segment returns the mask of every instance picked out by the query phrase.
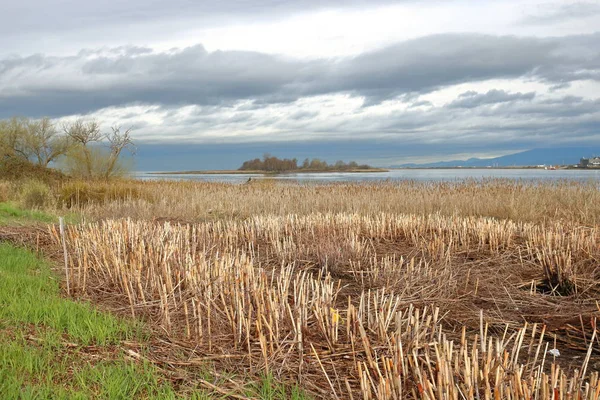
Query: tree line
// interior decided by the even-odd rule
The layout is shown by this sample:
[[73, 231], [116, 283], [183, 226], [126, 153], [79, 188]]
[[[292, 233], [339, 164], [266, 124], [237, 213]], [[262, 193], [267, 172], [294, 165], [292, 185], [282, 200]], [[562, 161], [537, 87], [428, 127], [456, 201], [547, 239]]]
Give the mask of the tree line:
[[252, 160], [245, 161], [238, 170], [245, 171], [259, 171], [278, 172], [301, 171], [348, 171], [362, 169], [370, 169], [374, 168], [365, 164], [360, 165], [354, 161], [346, 163], [341, 160], [329, 165], [326, 161], [315, 158], [312, 159], [306, 158], [299, 166], [297, 158], [289, 159], [280, 159], [269, 154], [265, 154], [262, 159], [257, 158]]
[[83, 178], [100, 178], [107, 179], [123, 175], [126, 169], [122, 156], [125, 149], [134, 155], [135, 149], [131, 136], [131, 129], [122, 130], [120, 126], [113, 126], [109, 132], [103, 132], [100, 125], [96, 120], [80, 118], [70, 122], [58, 123], [49, 118], [33, 119], [22, 117], [13, 117], [8, 119], [0, 120], [0, 163], [20, 161], [36, 164], [45, 168], [54, 165], [58, 166], [71, 176]]

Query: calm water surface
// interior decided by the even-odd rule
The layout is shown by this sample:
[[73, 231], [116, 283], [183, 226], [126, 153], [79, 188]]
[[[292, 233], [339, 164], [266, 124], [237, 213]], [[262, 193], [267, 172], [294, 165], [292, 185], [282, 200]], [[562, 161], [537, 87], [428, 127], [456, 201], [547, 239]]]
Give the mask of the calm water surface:
[[412, 180], [417, 181], [458, 181], [468, 179], [480, 179], [499, 178], [530, 181], [552, 181], [567, 180], [596, 183], [600, 183], [600, 170], [553, 170], [531, 169], [404, 169], [378, 173], [319, 173], [283, 174], [267, 177], [257, 174], [240, 175], [236, 174], [167, 174], [155, 175], [148, 172], [136, 172], [135, 178], [143, 180], [182, 180], [207, 181], [233, 183], [244, 183], [251, 177], [255, 179], [273, 179], [289, 181], [325, 183], [332, 182], [374, 182], [387, 180], [392, 181]]

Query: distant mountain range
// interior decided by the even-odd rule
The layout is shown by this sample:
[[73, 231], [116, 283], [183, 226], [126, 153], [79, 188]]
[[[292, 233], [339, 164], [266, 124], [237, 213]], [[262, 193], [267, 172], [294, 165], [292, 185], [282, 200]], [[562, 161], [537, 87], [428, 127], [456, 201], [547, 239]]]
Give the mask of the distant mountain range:
[[418, 164], [414, 163], [405, 164], [390, 166], [392, 168], [416, 168], [423, 167], [427, 168], [462, 167], [482, 167], [495, 166], [499, 167], [522, 166], [551, 165], [571, 165], [578, 164], [582, 157], [590, 157], [600, 155], [600, 147], [571, 147], [567, 148], [539, 148], [494, 158], [471, 158], [467, 160], [458, 160]]

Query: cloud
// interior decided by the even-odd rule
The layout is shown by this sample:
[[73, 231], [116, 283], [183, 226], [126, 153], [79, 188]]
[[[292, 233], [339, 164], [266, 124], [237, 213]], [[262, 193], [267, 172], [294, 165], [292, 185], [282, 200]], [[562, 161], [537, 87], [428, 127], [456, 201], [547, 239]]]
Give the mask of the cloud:
[[60, 115], [90, 112], [100, 108], [133, 103], [143, 103], [173, 105], [196, 104], [220, 104], [243, 99], [255, 99], [270, 100], [295, 91], [288, 89], [310, 72], [312, 66], [295, 61], [287, 61], [274, 56], [251, 52], [207, 52], [201, 45], [162, 53], [143, 53], [127, 51], [103, 51], [95, 53], [88, 51], [69, 57], [53, 57], [37, 55], [0, 61], [0, 106], [6, 114], [23, 113]]
[[421, 93], [456, 84], [489, 79], [517, 77], [533, 73], [537, 67], [551, 64], [557, 61], [552, 53], [558, 47], [558, 43], [531, 38], [521, 38], [510, 36], [494, 36], [474, 34], [448, 34], [429, 36], [399, 43], [377, 51], [365, 53], [347, 62], [335, 70], [335, 76], [331, 77], [329, 87], [341, 89], [346, 88], [362, 95], [380, 100], [387, 99], [404, 93], [417, 92]]
[[316, 117], [320, 114], [319, 113], [318, 111], [302, 111], [302, 110], [294, 113], [289, 116], [290, 119], [299, 121], [304, 120], [308, 120]]
[[[537, 121], [548, 125], [552, 125], [560, 119], [563, 119], [563, 124], [566, 118], [580, 117], [588, 115], [595, 115], [596, 119], [600, 114], [600, 99], [588, 100], [581, 97], [573, 96], [565, 96], [560, 98], [546, 99], [533, 103], [522, 104], [517, 107], [511, 108], [522, 116], [532, 116], [540, 119]], [[597, 128], [600, 128], [600, 120], [599, 122]], [[569, 119], [568, 122], [574, 122]]]
[[536, 96], [535, 92], [521, 93], [522, 92], [514, 93], [510, 93], [503, 90], [492, 89], [485, 93], [479, 93], [472, 91], [465, 92], [458, 96], [460, 97], [452, 102], [447, 106], [450, 108], [473, 108], [485, 105], [491, 105], [501, 103], [517, 101], [523, 100], [528, 101], [532, 100]]
[[0, 58], [0, 118], [15, 115], [67, 117], [82, 113], [97, 118], [106, 126], [114, 124], [133, 127], [138, 141], [191, 143], [222, 146], [270, 143], [274, 149], [286, 142], [311, 143], [312, 148], [344, 143], [356, 147], [357, 155], [372, 140], [382, 157], [394, 157], [390, 149], [401, 149], [411, 157], [448, 151], [463, 153], [470, 151], [523, 149], [549, 144], [582, 144], [600, 142], [600, 101], [597, 94], [600, 87], [600, 34], [546, 38], [465, 34], [443, 34], [407, 40], [353, 57], [310, 59], [299, 59], [249, 51], [209, 51], [201, 45], [160, 51], [147, 47], [126, 46], [83, 50], [67, 57], [40, 54]]
[[[547, 39], [471, 34], [449, 34], [431, 36], [402, 42], [352, 58], [301, 60], [248, 51], [208, 51], [201, 45], [161, 52], [152, 51], [148, 48], [132, 47], [82, 51], [75, 55], [60, 57], [38, 54], [25, 57], [11, 57], [0, 60], [0, 112], [5, 116], [15, 114], [46, 115], [56, 116], [92, 112], [100, 108], [130, 104], [189, 105], [229, 105], [241, 101], [250, 101], [255, 106], [293, 102], [304, 97], [344, 93], [365, 99], [365, 105], [371, 105], [400, 96], [414, 96], [457, 84], [495, 79], [524, 78], [562, 85], [575, 80], [600, 80], [600, 34]], [[490, 93], [488, 97], [501, 96], [501, 93]]]
[[0, 35], [13, 35], [15, 31], [46, 32], [68, 31], [99, 26], [108, 27], [121, 27], [127, 24], [154, 23], [158, 21], [194, 19], [199, 23], [210, 26], [231, 18], [243, 18], [255, 20], [267, 17], [275, 17], [300, 11], [326, 9], [331, 7], [344, 8], [391, 4], [396, 2], [392, 0], [297, 0], [293, 1], [277, 0], [234, 0], [206, 1], [172, 0], [168, 2], [139, 0], [122, 1], [118, 0], [108, 0], [92, 3], [81, 1], [55, 0], [21, 0], [3, 8], [0, 18]]
[[426, 100], [418, 100], [420, 101], [416, 101], [409, 106], [410, 108], [423, 107], [432, 107], [433, 105], [434, 104], [430, 101]]
[[[574, 143], [580, 145], [591, 138], [600, 141], [600, 99], [592, 100], [574, 96], [552, 98], [537, 96], [530, 100], [499, 102], [492, 108], [485, 106], [455, 108], [449, 104], [441, 106], [415, 107], [405, 104], [386, 103], [365, 109], [354, 98], [335, 95], [300, 100], [294, 103], [274, 104], [250, 111], [241, 105], [230, 107], [194, 106], [167, 108], [154, 106], [147, 113], [142, 106], [133, 107], [136, 113], [112, 109], [95, 114], [100, 120], [119, 123], [128, 126], [150, 119], [153, 123], [137, 134], [140, 139], [168, 142], [229, 143], [278, 142], [301, 140], [319, 143], [328, 140], [346, 141], [364, 140], [396, 142], [408, 145], [426, 144], [440, 146], [508, 146], [522, 144]], [[478, 96], [470, 94], [456, 97], [456, 102]], [[311, 118], [292, 118], [302, 112]]]
[[542, 25], [559, 23], [574, 19], [589, 18], [594, 16], [600, 14], [600, 5], [598, 2], [580, 1], [573, 1], [559, 6], [555, 6], [547, 4], [540, 6], [540, 12], [526, 17], [520, 23], [529, 25], [533, 24]]

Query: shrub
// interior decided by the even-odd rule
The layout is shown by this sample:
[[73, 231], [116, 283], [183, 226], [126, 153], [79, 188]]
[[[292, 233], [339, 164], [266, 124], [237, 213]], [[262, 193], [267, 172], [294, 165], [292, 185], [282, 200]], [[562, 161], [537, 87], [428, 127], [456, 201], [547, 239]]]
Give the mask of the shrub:
[[22, 207], [29, 209], [41, 209], [46, 208], [52, 205], [54, 201], [50, 188], [45, 183], [34, 180], [29, 180], [22, 185], [20, 191], [20, 202]]
[[1, 181], [0, 184], [0, 202], [5, 202], [10, 200], [9, 194], [11, 191], [11, 186], [10, 182], [5, 181]]
[[14, 157], [7, 157], [3, 158], [0, 158], [0, 178], [10, 181], [16, 181], [26, 179], [32, 179], [49, 184], [64, 180], [67, 177], [59, 171], [54, 169], [37, 165], [25, 160]]
[[143, 193], [138, 188], [121, 184], [109, 184], [98, 181], [90, 183], [79, 181], [73, 181], [62, 186], [59, 192], [59, 204], [68, 208], [81, 207], [90, 204], [103, 204], [116, 201], [123, 201], [144, 198], [148, 197]]

